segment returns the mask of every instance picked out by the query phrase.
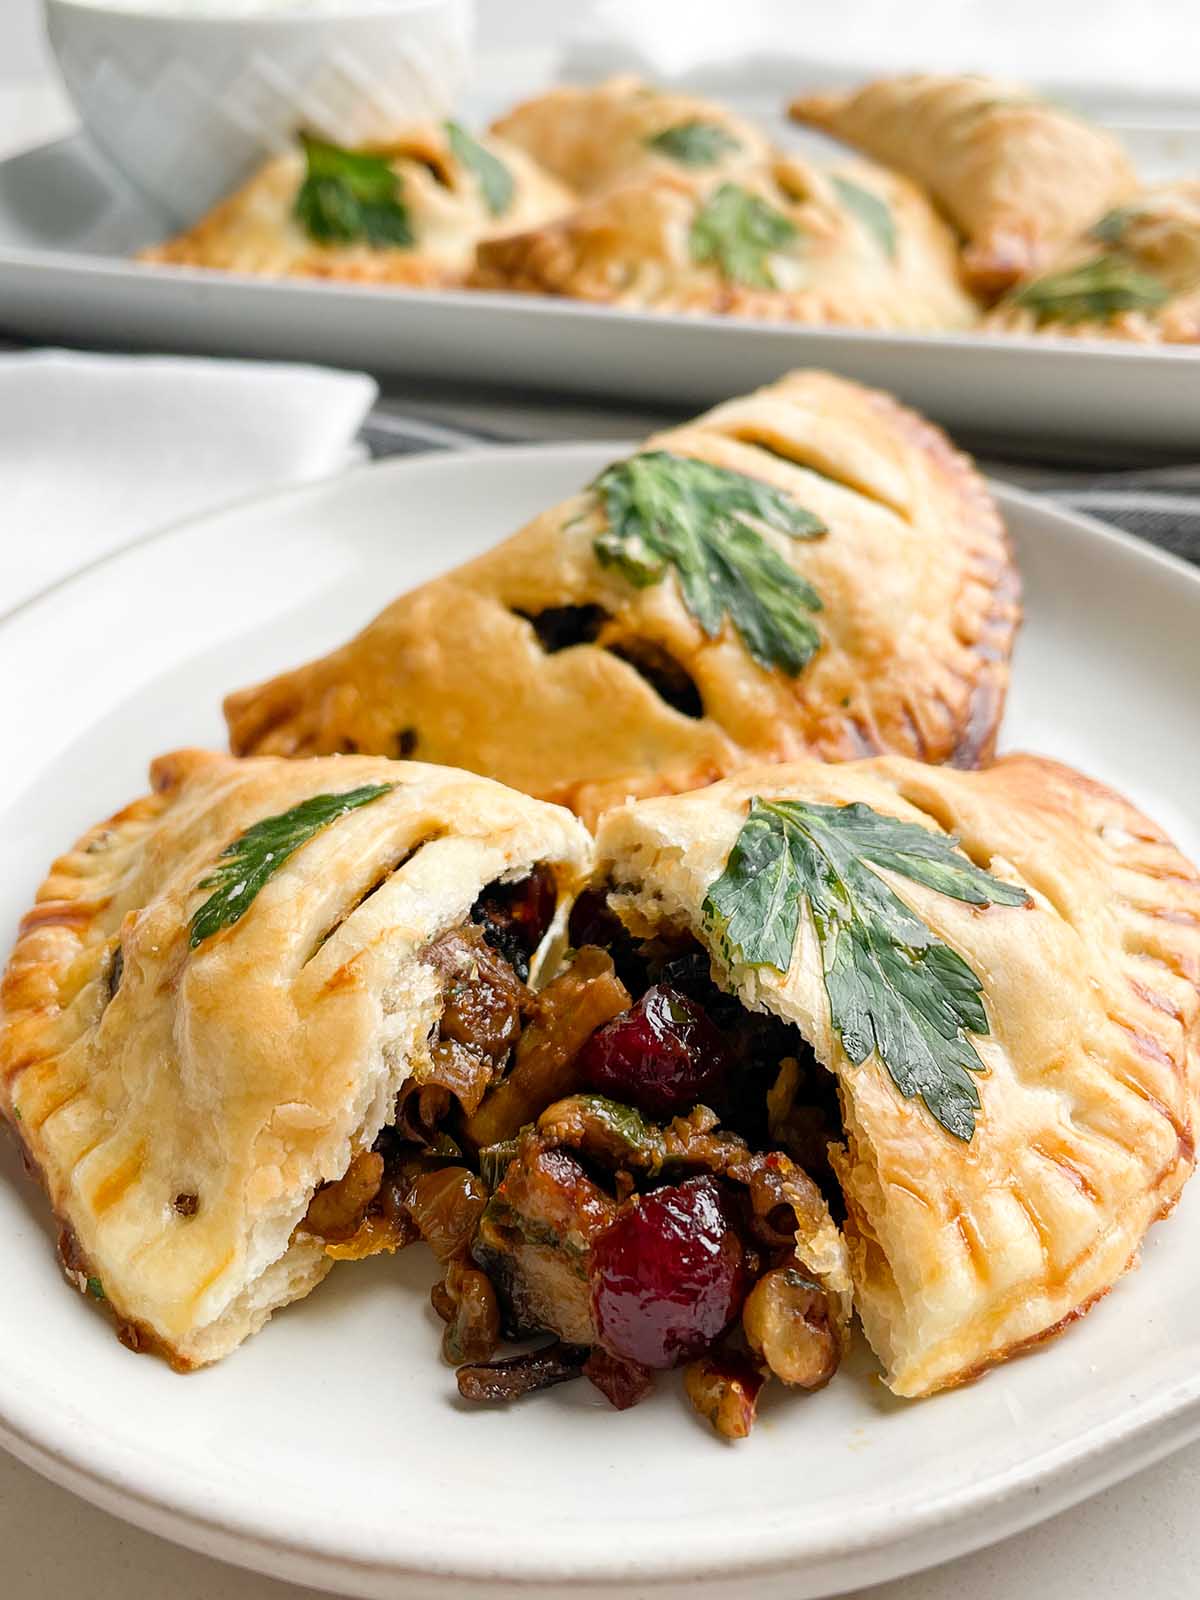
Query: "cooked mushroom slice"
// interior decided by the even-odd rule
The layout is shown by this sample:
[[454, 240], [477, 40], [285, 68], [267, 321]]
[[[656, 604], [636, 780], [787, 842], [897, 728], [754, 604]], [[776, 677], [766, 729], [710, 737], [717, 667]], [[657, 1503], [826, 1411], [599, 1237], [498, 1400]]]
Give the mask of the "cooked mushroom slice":
[[583, 1373], [588, 1354], [586, 1349], [556, 1341], [533, 1352], [482, 1365], [477, 1364], [460, 1367], [457, 1377], [459, 1391], [463, 1398], [475, 1401], [512, 1401], [528, 1393], [577, 1378]]

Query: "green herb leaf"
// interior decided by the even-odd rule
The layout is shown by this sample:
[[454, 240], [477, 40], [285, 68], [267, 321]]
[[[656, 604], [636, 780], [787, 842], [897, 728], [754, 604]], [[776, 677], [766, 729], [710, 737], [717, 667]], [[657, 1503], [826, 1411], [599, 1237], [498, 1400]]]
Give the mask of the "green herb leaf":
[[690, 234], [690, 249], [694, 260], [701, 263], [715, 260], [726, 279], [753, 287], [771, 289], [776, 287], [767, 262], [770, 253], [787, 245], [797, 234], [797, 228], [786, 216], [740, 186], [727, 183], [721, 185], [704, 204], [692, 223]]
[[919, 1095], [940, 1124], [963, 1141], [972, 1137], [980, 1101], [972, 1076], [984, 1067], [966, 1033], [986, 1036], [989, 1030], [980, 981], [958, 953], [942, 942], [874, 869], [884, 869], [970, 905], [1027, 905], [1027, 892], [976, 867], [956, 850], [957, 839], [879, 813], [864, 804], [833, 806], [796, 801], [764, 802], [756, 797], [721, 876], [711, 884], [703, 906], [706, 920], [732, 960], [788, 971], [803, 901], [807, 901], [820, 948], [832, 1023], [851, 1061], [859, 1065], [875, 1051], [905, 1098]]
[[504, 214], [512, 203], [515, 185], [509, 169], [494, 155], [472, 137], [457, 122], [447, 121], [445, 126], [451, 149], [456, 158], [473, 173], [479, 182], [485, 203], [490, 213], [497, 217]]
[[477, 1154], [481, 1178], [491, 1193], [498, 1189], [510, 1164], [517, 1157], [521, 1136], [529, 1130], [527, 1124], [518, 1134], [509, 1139], [481, 1148]]
[[1116, 252], [1100, 256], [1080, 266], [1033, 280], [1013, 294], [1010, 303], [1026, 307], [1033, 312], [1039, 324], [1049, 322], [1073, 323], [1104, 319], [1121, 311], [1158, 309], [1169, 297], [1169, 291], [1156, 277], [1138, 268], [1126, 257]]
[[410, 247], [416, 242], [407, 207], [403, 200], [401, 180], [384, 157], [348, 150], [306, 134], [301, 134], [308, 170], [297, 198], [294, 214], [313, 240], [330, 244], [366, 241], [376, 247]]
[[105, 1301], [107, 1297], [105, 1293], [101, 1279], [95, 1276], [90, 1276], [87, 1280], [86, 1286], [88, 1294], [97, 1301]]
[[1099, 242], [1109, 244], [1119, 244], [1134, 213], [1134, 208], [1130, 206], [1114, 208], [1099, 219], [1089, 231], [1092, 238]]
[[781, 491], [757, 479], [694, 459], [654, 450], [611, 465], [591, 486], [603, 499], [609, 527], [593, 543], [600, 563], [617, 569], [638, 588], [656, 584], [674, 566], [686, 606], [710, 638], [718, 637], [727, 614], [755, 661], [768, 670], [778, 667], [791, 676], [797, 675], [820, 647], [820, 634], [804, 613], [821, 610], [820, 596], [761, 535], [758, 524], [793, 538], [812, 539], [828, 532], [824, 523]]
[[668, 127], [646, 139], [644, 144], [681, 164], [692, 167], [706, 167], [718, 164], [723, 157], [740, 149], [740, 142], [720, 125], [699, 120], [691, 120]]
[[214, 933], [239, 921], [262, 888], [296, 851], [336, 819], [391, 792], [395, 784], [372, 784], [339, 794], [321, 794], [307, 799], [283, 813], [256, 822], [222, 851], [215, 871], [199, 883], [198, 888], [216, 890], [191, 917], [189, 944], [194, 949]]
[[585, 1146], [596, 1145], [595, 1150], [588, 1148], [586, 1153], [607, 1157], [611, 1162], [622, 1161], [655, 1172], [661, 1168], [665, 1156], [662, 1133], [647, 1122], [636, 1108], [599, 1094], [579, 1094], [561, 1102], [564, 1113], [577, 1113], [583, 1126]]
[[892, 212], [888, 204], [872, 192], [841, 176], [831, 174], [831, 182], [841, 201], [870, 232], [887, 258], [895, 259], [897, 244], [897, 230]]

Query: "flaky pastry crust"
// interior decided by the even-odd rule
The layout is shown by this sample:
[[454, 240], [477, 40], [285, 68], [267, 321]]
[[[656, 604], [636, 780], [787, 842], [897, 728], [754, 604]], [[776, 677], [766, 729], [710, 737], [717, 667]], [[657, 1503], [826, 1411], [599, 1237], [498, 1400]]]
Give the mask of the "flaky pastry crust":
[[1124, 151], [1111, 134], [1056, 106], [1037, 100], [1026, 89], [980, 76], [912, 75], [881, 79], [854, 91], [800, 96], [788, 108], [793, 119], [832, 134], [922, 184], [966, 237], [963, 265], [970, 285], [982, 294], [997, 294], [1018, 280], [1043, 270], [1056, 250], [1136, 190], [1136, 176]]
[[[708, 183], [734, 174], [767, 158], [771, 150], [763, 133], [721, 104], [683, 93], [651, 86], [634, 76], [621, 75], [594, 86], [560, 86], [519, 105], [493, 123], [492, 133], [522, 150], [581, 196], [592, 196], [618, 183], [641, 177], [665, 176]], [[696, 163], [671, 156], [655, 138], [666, 132], [698, 123], [719, 131], [714, 160]]]
[[[767, 285], [753, 284], [731, 275], [718, 260], [698, 257], [695, 240], [713, 190], [668, 175], [627, 183], [575, 211], [530, 231], [481, 243], [470, 282], [473, 287], [556, 294], [634, 309], [715, 314], [807, 323], [926, 331], [964, 329], [978, 320], [978, 309], [959, 281], [956, 240], [918, 189], [904, 178], [864, 164], [823, 172], [798, 158], [784, 157], [737, 174], [734, 183], [792, 226], [792, 236], [766, 256]], [[890, 245], [852, 207], [839, 185], [848, 183], [879, 205], [891, 230]]]
[[413, 287], [456, 286], [470, 267], [478, 240], [534, 226], [569, 209], [576, 202], [572, 194], [519, 150], [489, 136], [480, 142], [506, 166], [514, 181], [513, 199], [499, 217], [489, 211], [477, 176], [456, 156], [442, 126], [424, 124], [385, 146], [370, 146], [370, 153], [386, 157], [399, 178], [415, 241], [411, 246], [380, 247], [367, 242], [322, 242], [312, 238], [294, 213], [305, 174], [305, 161], [299, 153], [283, 155], [267, 163], [251, 180], [186, 231], [139, 254], [146, 263], [218, 269], [236, 273], [277, 277], [313, 277]]
[[[793, 1020], [838, 1080], [846, 1136], [834, 1162], [844, 1193], [857, 1310], [893, 1391], [915, 1397], [964, 1380], [1058, 1331], [1089, 1308], [1134, 1263], [1147, 1227], [1171, 1208], [1193, 1167], [1200, 974], [1200, 880], [1159, 828], [1111, 791], [1050, 760], [1015, 755], [978, 774], [937, 769], [894, 757], [830, 767], [814, 763], [750, 770], [703, 792], [633, 805], [608, 814], [598, 834], [599, 872], [617, 887], [614, 904], [636, 933], [684, 926], [710, 947], [718, 979], [750, 1005]], [[895, 890], [982, 979], [991, 1034], [973, 1041], [988, 1070], [978, 1081], [982, 1105], [970, 1143], [954, 1138], [915, 1100], [905, 1100], [874, 1056], [855, 1068], [831, 1025], [815, 933], [804, 915], [789, 972], [727, 964], [700, 911], [708, 887], [720, 874], [754, 797], [856, 803], [959, 837], [968, 856], [995, 876], [1028, 887], [1031, 905], [974, 908], [897, 877]]]
[[[821, 648], [796, 678], [757, 665], [729, 623], [711, 640], [685, 605], [675, 573], [643, 589], [597, 559], [593, 541], [607, 528], [601, 500], [590, 491], [572, 496], [492, 551], [395, 601], [354, 640], [324, 659], [228, 697], [226, 712], [234, 752], [302, 756], [339, 750], [396, 752], [470, 767], [592, 818], [629, 795], [671, 792], [709, 782], [753, 760], [788, 760], [807, 753], [838, 761], [892, 749], [928, 760], [975, 764], [991, 752], [1007, 684], [1009, 654], [1019, 618], [1018, 581], [1000, 517], [980, 477], [935, 428], [888, 397], [826, 373], [801, 371], [648, 441], [646, 447], [714, 463], [772, 484], [825, 521], [829, 532], [813, 542], [763, 535], [819, 591]], [[529, 618], [562, 607], [587, 608], [597, 630], [594, 640], [549, 652]], [[696, 689], [701, 714], [686, 715], [627, 658], [648, 648], [669, 660]]]
[[[62, 1260], [75, 1286], [106, 1302], [126, 1343], [159, 1351], [184, 1370], [226, 1355], [279, 1306], [307, 1294], [332, 1265], [321, 1241], [296, 1230], [319, 1183], [343, 1176], [354, 1153], [372, 1146], [405, 1079], [429, 1069], [429, 1036], [440, 1012], [440, 979], [421, 953], [433, 937], [462, 921], [485, 884], [547, 862], [566, 894], [587, 869], [591, 841], [573, 817], [466, 773], [361, 758], [295, 763], [182, 752], [154, 762], [152, 793], [92, 830], [54, 864], [22, 926], [0, 989], [0, 1104], [63, 1225]], [[249, 826], [315, 795], [389, 783], [393, 791], [336, 820], [296, 851], [263, 886], [240, 920], [190, 948], [188, 921], [207, 895], [200, 886], [222, 850]]]

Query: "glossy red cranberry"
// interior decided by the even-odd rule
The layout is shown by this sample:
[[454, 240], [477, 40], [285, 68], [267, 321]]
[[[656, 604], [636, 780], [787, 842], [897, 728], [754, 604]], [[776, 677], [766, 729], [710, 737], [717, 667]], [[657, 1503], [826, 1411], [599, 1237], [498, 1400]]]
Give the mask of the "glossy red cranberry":
[[742, 1243], [727, 1217], [722, 1189], [715, 1178], [703, 1176], [635, 1198], [592, 1246], [590, 1272], [592, 1307], [600, 1341], [612, 1355], [652, 1368], [667, 1368], [694, 1357], [708, 1348], [738, 1312], [749, 1288]]
[[655, 985], [632, 1007], [590, 1036], [577, 1062], [587, 1087], [631, 1104], [654, 1117], [668, 1117], [690, 1109], [718, 1089], [729, 1064], [722, 1039], [704, 1011], [686, 996], [664, 985]]

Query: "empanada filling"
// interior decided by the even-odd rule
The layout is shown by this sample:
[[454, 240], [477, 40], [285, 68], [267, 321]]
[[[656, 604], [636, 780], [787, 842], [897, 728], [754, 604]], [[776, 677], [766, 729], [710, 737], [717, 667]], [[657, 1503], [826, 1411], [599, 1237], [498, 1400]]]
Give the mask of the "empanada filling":
[[[497, 1401], [584, 1375], [619, 1409], [649, 1394], [657, 1370], [684, 1365], [686, 1390], [696, 1409], [727, 1437], [745, 1436], [768, 1378], [805, 1391], [822, 1387], [835, 1373], [848, 1339], [848, 1291], [837, 1279], [841, 1245], [829, 1206], [841, 1204], [825, 1151], [841, 1130], [834, 1084], [792, 1025], [745, 1008], [715, 987], [706, 953], [687, 935], [634, 940], [596, 893], [583, 896], [571, 917], [568, 948], [554, 977], [537, 990], [529, 985], [530, 958], [552, 922], [556, 895], [548, 874], [536, 873], [522, 883], [485, 890], [467, 923], [442, 935], [425, 954], [443, 980], [442, 1010], [425, 1069], [400, 1090], [391, 1124], [338, 1182], [317, 1191], [302, 1227], [339, 1259], [351, 1259], [424, 1239], [445, 1268], [431, 1298], [445, 1325], [442, 1350], [467, 1398]], [[500, 1342], [548, 1335], [552, 1342], [506, 1359], [494, 1359]]]
[[675, 711], [692, 719], [704, 716], [704, 705], [699, 689], [686, 667], [659, 641], [627, 633], [602, 606], [587, 603], [549, 607], [537, 612], [517, 611], [516, 615], [529, 622], [543, 651], [550, 655], [581, 645], [596, 644], [633, 668], [662, 700]]

